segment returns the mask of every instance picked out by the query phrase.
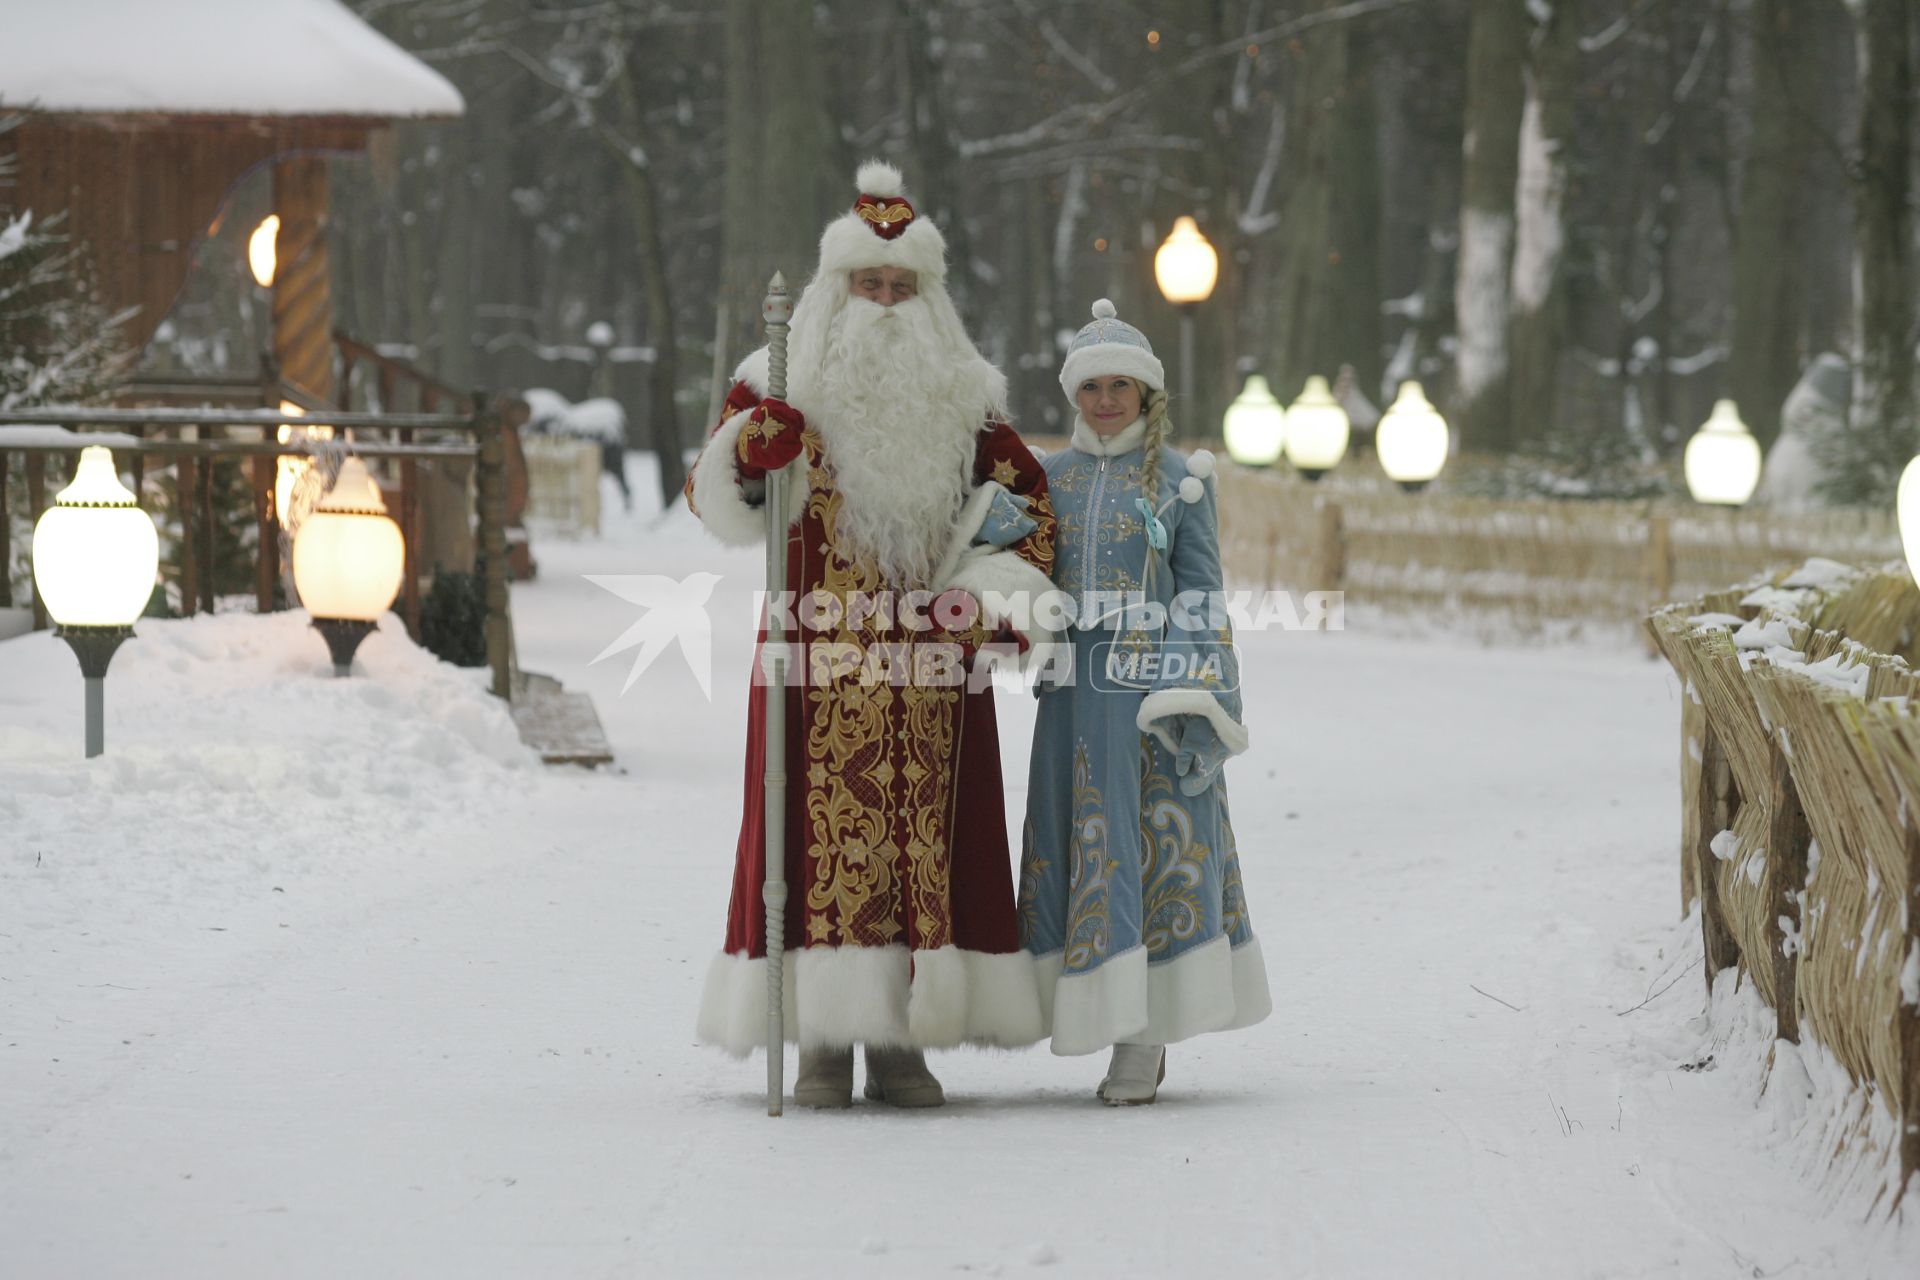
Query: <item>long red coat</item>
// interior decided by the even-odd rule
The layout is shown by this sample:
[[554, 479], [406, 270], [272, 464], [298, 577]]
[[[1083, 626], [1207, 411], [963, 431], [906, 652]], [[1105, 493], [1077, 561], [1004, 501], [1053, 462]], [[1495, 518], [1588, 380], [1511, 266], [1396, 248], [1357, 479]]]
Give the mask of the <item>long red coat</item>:
[[[1018, 940], [992, 690], [874, 680], [843, 668], [809, 670], [806, 683], [786, 688], [788, 1036], [804, 1044], [897, 1043], [932, 1046], [969, 1042], [1027, 1044], [1041, 1036], [1038, 982]], [[740, 1054], [763, 1040], [765, 1023], [764, 802], [766, 686], [757, 679], [751, 689], [740, 830], [724, 948], [710, 971], [700, 1019], [700, 1038]], [[1024, 499], [1035, 529], [1003, 550], [973, 555], [936, 589], [959, 586], [984, 599], [986, 591], [1044, 590], [1052, 566], [1054, 523], [1043, 470], [1005, 421], [989, 420], [979, 434], [971, 480], [975, 488], [995, 484]], [[841, 500], [819, 433], [810, 425], [804, 434], [806, 489], [788, 535], [788, 587], [799, 597], [819, 590], [839, 599], [886, 589], [875, 567], [839, 552], [834, 522]], [[733, 463], [740, 422], [762, 395], [744, 380], [733, 387], [725, 412], [687, 487], [697, 515], [724, 538], [740, 542], [765, 516], [743, 493]], [[797, 645], [824, 643], [868, 653], [911, 636], [865, 620], [815, 629], [806, 610], [796, 610]], [[802, 648], [795, 661], [805, 663], [825, 651]]]

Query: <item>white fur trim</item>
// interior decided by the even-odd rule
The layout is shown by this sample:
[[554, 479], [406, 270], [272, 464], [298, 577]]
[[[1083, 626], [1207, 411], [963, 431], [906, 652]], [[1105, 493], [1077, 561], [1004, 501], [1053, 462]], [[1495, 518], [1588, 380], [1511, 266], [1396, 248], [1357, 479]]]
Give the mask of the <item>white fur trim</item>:
[[1208, 1032], [1240, 1029], [1263, 1020], [1272, 1010], [1263, 957], [1257, 937], [1235, 949], [1224, 935], [1167, 961], [1149, 964], [1145, 947], [1134, 948], [1087, 972], [1066, 975], [1061, 951], [1033, 957], [1054, 1055], [1071, 1056], [1099, 1052], [1116, 1043], [1170, 1044]]
[[1077, 412], [1071, 434], [1071, 445], [1081, 452], [1097, 457], [1114, 457], [1124, 455], [1142, 446], [1146, 430], [1145, 418], [1139, 418], [1113, 435], [1104, 437], [1095, 432]]
[[859, 193], [878, 197], [897, 198], [903, 194], [904, 186], [902, 175], [896, 167], [875, 157], [859, 166], [856, 176], [856, 188]]
[[[1025, 953], [989, 954], [949, 947], [910, 953], [905, 947], [845, 947], [808, 947], [785, 954], [785, 1040], [803, 1047], [838, 1047], [858, 1043], [940, 1049], [966, 1043], [1012, 1048], [1035, 1043], [1044, 1033], [1033, 967]], [[697, 1039], [735, 1056], [744, 1056], [766, 1042], [766, 959], [722, 952], [710, 964], [698, 1017]]]
[[1175, 716], [1191, 714], [1206, 716], [1231, 755], [1238, 755], [1247, 749], [1249, 741], [1246, 729], [1229, 716], [1215, 695], [1205, 689], [1166, 689], [1149, 693], [1142, 701], [1136, 715], [1136, 724], [1141, 731], [1153, 733], [1171, 753], [1179, 749], [1162, 721]]
[[844, 279], [847, 273], [864, 267], [889, 266], [909, 268], [928, 280], [944, 282], [946, 267], [944, 236], [928, 217], [917, 215], [904, 232], [889, 241], [874, 233], [870, 224], [850, 212], [831, 221], [824, 230], [820, 242], [816, 280], [838, 275]]
[[1154, 390], [1165, 390], [1165, 374], [1161, 361], [1148, 350], [1125, 343], [1099, 343], [1072, 350], [1063, 362], [1059, 376], [1060, 384], [1069, 401], [1076, 402], [1076, 390], [1080, 383], [1090, 378], [1124, 376], [1136, 378]]
[[[1043, 670], [1058, 660], [1062, 636], [1042, 623], [1041, 601], [1056, 591], [1050, 578], [1010, 549], [968, 545], [953, 564], [942, 564], [942, 573], [935, 578], [936, 594], [956, 588], [970, 593], [981, 605], [991, 626], [1006, 622], [1028, 639], [1028, 649], [1016, 666], [1021, 671]], [[955, 537], [970, 543], [985, 510], [984, 506], [979, 514], [964, 515]], [[967, 513], [984, 493], [989, 504], [992, 498], [985, 484], [969, 501]]]
[[[739, 477], [736, 463], [738, 439], [751, 411], [743, 410], [725, 421], [703, 449], [695, 465], [691, 502], [695, 513], [708, 530], [728, 546], [752, 546], [764, 541], [767, 518], [764, 511], [764, 482], [745, 482]], [[796, 487], [804, 494], [807, 461], [803, 456], [781, 472], [787, 478], [790, 523], [798, 523], [804, 512], [804, 503], [796, 500]]]

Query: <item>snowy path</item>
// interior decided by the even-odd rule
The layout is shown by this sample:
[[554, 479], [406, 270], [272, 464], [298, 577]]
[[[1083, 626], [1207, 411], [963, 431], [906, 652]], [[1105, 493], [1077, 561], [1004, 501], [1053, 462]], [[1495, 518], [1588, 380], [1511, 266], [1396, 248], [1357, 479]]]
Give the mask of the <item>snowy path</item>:
[[[351, 736], [329, 746], [361, 789], [278, 778], [261, 754], [208, 744], [259, 719], [209, 705], [204, 730], [150, 723], [140, 689], [204, 646], [205, 623], [142, 637], [149, 654], [110, 695], [109, 748], [133, 764], [67, 762], [79, 684], [33, 637], [0, 645], [0, 1271], [13, 1276], [594, 1276], [744, 1274], [782, 1252], [788, 1276], [1234, 1274], [1288, 1276], [1910, 1276], [1920, 1259], [1914, 1233], [1861, 1225], [1861, 1191], [1803, 1181], [1757, 1100], [1752, 1070], [1680, 1070], [1709, 1052], [1696, 945], [1675, 919], [1677, 692], [1663, 667], [1630, 652], [1488, 650], [1345, 634], [1244, 636], [1253, 753], [1229, 768], [1253, 917], [1264, 938], [1278, 1008], [1263, 1026], [1175, 1047], [1162, 1106], [1112, 1113], [1089, 1101], [1100, 1060], [963, 1052], [935, 1057], [954, 1102], [939, 1112], [761, 1115], [761, 1070], [691, 1045], [699, 982], [723, 922], [739, 784], [748, 601], [758, 564], [674, 530], [641, 544], [541, 544], [542, 581], [516, 590], [522, 663], [594, 692], [625, 773], [595, 776], [496, 766], [493, 732], [446, 710], [447, 742], [423, 729], [399, 646], [370, 640], [362, 690], [282, 678], [257, 695], [317, 734], [354, 717], [390, 716], [406, 750]], [[620, 697], [626, 659], [586, 665], [636, 614], [580, 574], [721, 572], [712, 705], [670, 654]], [[1010, 806], [1019, 811], [1031, 700], [1001, 698]], [[284, 793], [293, 819], [247, 829], [245, 796]], [[152, 782], [170, 748], [186, 756], [187, 800]], [[318, 653], [278, 674], [312, 677]], [[1720, 1057], [1758, 1056], [1738, 1037]]]

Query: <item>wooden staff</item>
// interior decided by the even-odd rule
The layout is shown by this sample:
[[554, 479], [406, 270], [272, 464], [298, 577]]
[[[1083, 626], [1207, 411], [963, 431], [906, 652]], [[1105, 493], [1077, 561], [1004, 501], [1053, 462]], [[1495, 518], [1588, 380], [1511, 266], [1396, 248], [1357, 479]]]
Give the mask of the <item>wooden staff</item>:
[[[768, 647], [765, 735], [763, 900], [766, 930], [767, 1008], [767, 1103], [769, 1117], [783, 1113], [784, 999], [783, 963], [787, 887], [784, 867], [786, 774], [784, 749], [788, 653], [786, 629], [775, 621], [783, 615], [787, 578], [787, 495], [783, 471], [769, 473], [766, 484], [768, 613], [765, 643]], [[788, 323], [793, 313], [785, 277], [776, 271], [762, 305], [769, 350], [768, 395], [776, 399], [785, 399]]]

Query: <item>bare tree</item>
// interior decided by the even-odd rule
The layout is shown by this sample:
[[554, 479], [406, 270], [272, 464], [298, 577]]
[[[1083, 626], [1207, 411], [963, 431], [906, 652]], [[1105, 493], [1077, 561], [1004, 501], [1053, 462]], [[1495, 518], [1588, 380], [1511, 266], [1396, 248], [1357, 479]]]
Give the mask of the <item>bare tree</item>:
[[1514, 237], [1514, 207], [1528, 19], [1525, 6], [1514, 0], [1474, 0], [1468, 56], [1468, 96], [1463, 146], [1464, 172], [1455, 306], [1458, 334], [1456, 422], [1462, 439], [1478, 451], [1504, 451], [1512, 445], [1513, 427], [1509, 399], [1509, 285]]

